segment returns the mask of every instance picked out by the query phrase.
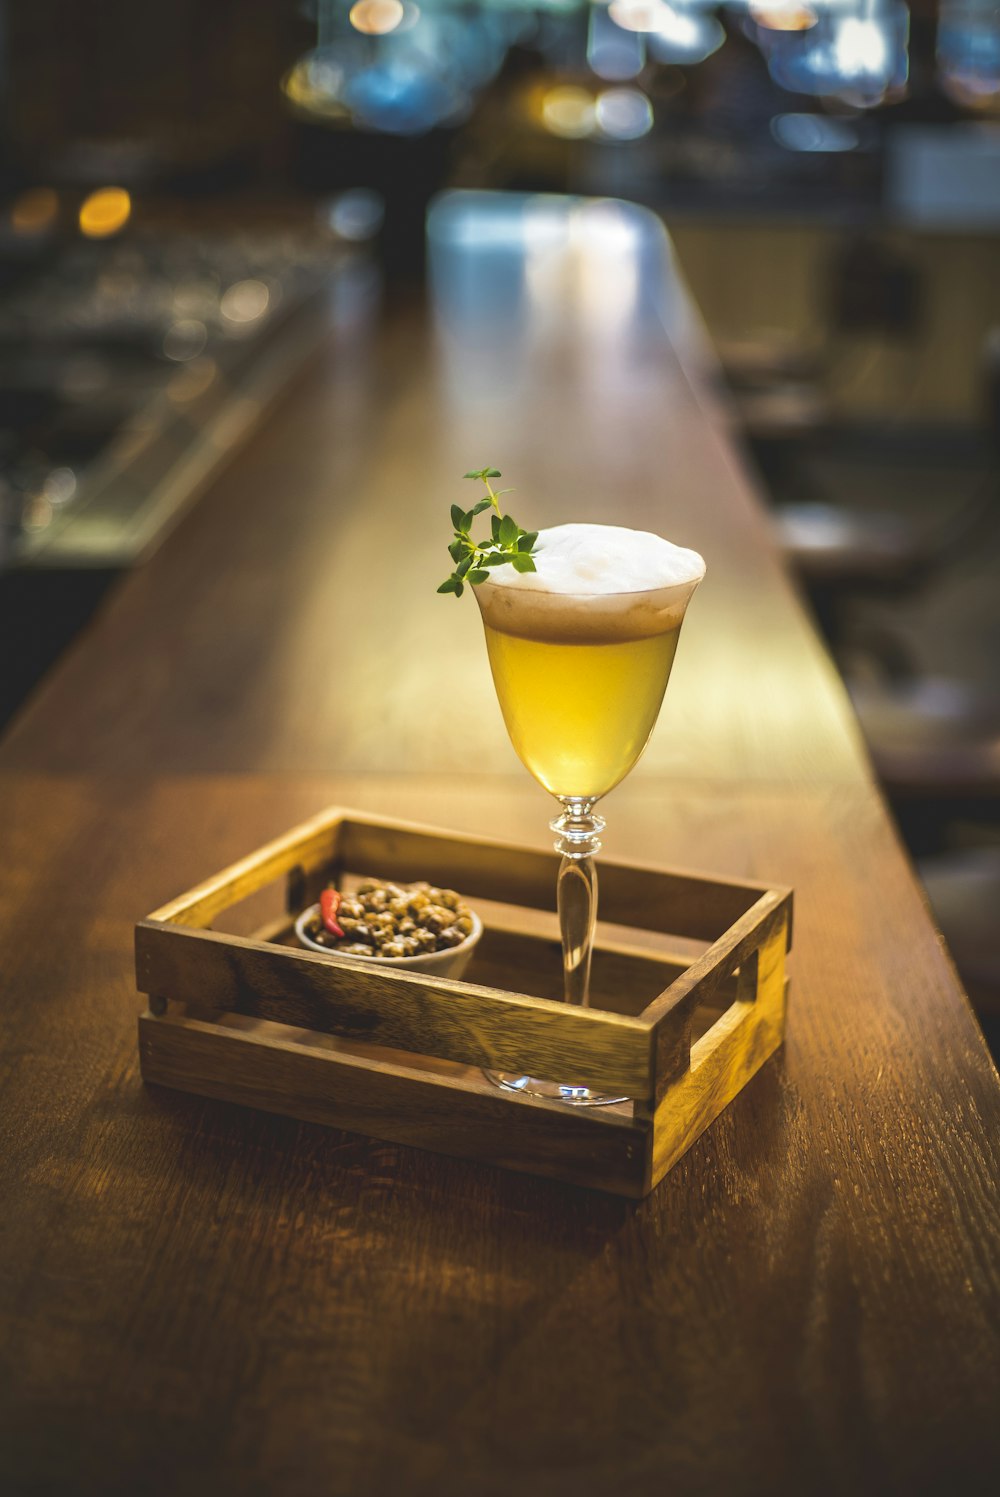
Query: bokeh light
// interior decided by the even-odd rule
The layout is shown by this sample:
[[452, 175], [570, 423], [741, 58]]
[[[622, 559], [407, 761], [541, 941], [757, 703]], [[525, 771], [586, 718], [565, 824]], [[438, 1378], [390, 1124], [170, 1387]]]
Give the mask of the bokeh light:
[[818, 25], [803, 36], [775, 33], [769, 35], [766, 48], [772, 78], [789, 91], [839, 99], [859, 108], [871, 108], [889, 99], [902, 97], [908, 77], [909, 11], [899, 0], [887, 0], [876, 7], [873, 0], [868, 0], [862, 13], [825, 16]]
[[838, 72], [848, 78], [884, 77], [889, 65], [889, 50], [886, 36], [876, 21], [871, 19], [848, 16], [842, 19], [836, 32], [833, 45], [834, 64]]
[[646, 61], [645, 37], [642, 33], [620, 28], [603, 5], [593, 4], [588, 20], [587, 60], [589, 69], [599, 77], [613, 81], [635, 78], [642, 70]]
[[381, 229], [385, 215], [385, 201], [381, 194], [369, 189], [357, 188], [346, 191], [339, 195], [329, 207], [327, 221], [334, 232], [344, 239], [354, 242], [360, 242], [373, 238]]
[[799, 112], [776, 115], [771, 122], [771, 133], [776, 142], [788, 150], [807, 153], [832, 153], [849, 151], [857, 148], [860, 142], [857, 128], [851, 121], [831, 117]]
[[942, 89], [953, 101], [970, 110], [987, 114], [1000, 112], [1000, 5], [987, 3], [973, 4], [966, 0], [942, 0], [937, 37], [938, 74]]
[[659, 6], [657, 25], [648, 40], [649, 51], [657, 61], [691, 65], [704, 61], [720, 47], [725, 39], [725, 33], [721, 24], [714, 15], [686, 10], [678, 6], [664, 3]]
[[58, 214], [59, 203], [57, 194], [51, 188], [41, 187], [24, 191], [15, 198], [10, 211], [10, 223], [15, 234], [27, 236], [43, 233], [54, 224]]
[[761, 0], [761, 3], [750, 3], [749, 14], [757, 25], [766, 29], [776, 31], [799, 32], [811, 29], [817, 22], [817, 14], [814, 9], [798, 0]]
[[87, 238], [98, 239], [108, 238], [119, 232], [129, 220], [132, 206], [129, 194], [125, 189], [117, 187], [105, 187], [92, 192], [83, 202], [79, 211], [79, 228]]
[[627, 141], [639, 139], [651, 130], [654, 116], [652, 106], [647, 96], [636, 88], [612, 88], [603, 91], [597, 98], [595, 109], [597, 124], [604, 135], [616, 140]]
[[357, 0], [349, 12], [350, 23], [356, 30], [367, 35], [385, 35], [397, 29], [403, 20], [406, 13], [401, 0]]
[[624, 30], [639, 32], [655, 32], [662, 20], [665, 7], [661, 0], [612, 0], [607, 11], [615, 23]]
[[198, 357], [204, 349], [207, 341], [207, 330], [204, 323], [197, 319], [178, 319], [166, 332], [163, 343], [164, 356], [173, 362], [182, 363]]
[[581, 139], [593, 134], [596, 124], [596, 110], [594, 98], [586, 89], [573, 85], [562, 85], [548, 90], [542, 100], [541, 112], [544, 125], [552, 133], [568, 139]]
[[256, 321], [267, 311], [270, 300], [270, 292], [268, 287], [263, 281], [256, 279], [245, 279], [234, 284], [227, 289], [220, 299], [220, 312], [227, 322], [235, 324], [246, 324]]
[[403, 16], [395, 30], [403, 34], [413, 29], [421, 18], [421, 11], [418, 5], [411, 0], [402, 0]]
[[44, 496], [53, 506], [58, 508], [67, 504], [74, 498], [78, 485], [77, 478], [73, 469], [67, 466], [53, 468], [46, 476], [41, 491]]

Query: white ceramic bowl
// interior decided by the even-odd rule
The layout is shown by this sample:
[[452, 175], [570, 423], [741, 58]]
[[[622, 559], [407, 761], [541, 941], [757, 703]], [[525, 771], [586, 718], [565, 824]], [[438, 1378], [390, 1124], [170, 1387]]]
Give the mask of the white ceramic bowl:
[[[473, 928], [469, 935], [459, 945], [441, 950], [421, 953], [410, 957], [365, 957], [352, 953], [339, 953], [346, 958], [375, 968], [390, 967], [458, 979], [464, 972], [483, 931], [482, 922], [477, 914], [470, 910]], [[307, 932], [306, 927], [319, 914], [319, 903], [307, 908], [296, 920], [294, 929], [301, 944], [311, 950], [327, 956], [335, 954], [334, 949], [315, 941]]]

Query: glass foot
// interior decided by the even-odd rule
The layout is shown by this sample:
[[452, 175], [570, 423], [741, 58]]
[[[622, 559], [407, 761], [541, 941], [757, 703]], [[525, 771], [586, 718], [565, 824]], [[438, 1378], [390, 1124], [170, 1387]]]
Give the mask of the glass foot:
[[606, 1106], [619, 1104], [631, 1100], [627, 1097], [602, 1094], [583, 1086], [564, 1085], [511, 1072], [500, 1072], [484, 1069], [483, 1073], [490, 1082], [499, 1088], [575, 1106]]

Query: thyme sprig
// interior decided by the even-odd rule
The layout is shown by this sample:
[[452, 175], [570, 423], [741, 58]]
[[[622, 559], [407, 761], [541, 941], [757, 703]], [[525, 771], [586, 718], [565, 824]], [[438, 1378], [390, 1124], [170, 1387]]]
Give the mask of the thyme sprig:
[[[466, 584], [475, 585], [487, 580], [491, 569], [509, 563], [520, 573], [535, 572], [536, 566], [531, 554], [539, 533], [522, 530], [510, 515], [501, 513], [499, 498], [511, 489], [494, 490], [492, 480], [502, 476], [499, 470], [489, 467], [465, 473], [464, 478], [484, 482], [488, 494], [467, 511], [455, 503], [451, 508], [451, 518], [455, 536], [447, 549], [455, 565], [451, 574], [437, 589], [438, 593], [452, 593], [460, 597]], [[490, 539], [480, 543], [473, 541], [471, 531], [476, 516], [492, 508]]]

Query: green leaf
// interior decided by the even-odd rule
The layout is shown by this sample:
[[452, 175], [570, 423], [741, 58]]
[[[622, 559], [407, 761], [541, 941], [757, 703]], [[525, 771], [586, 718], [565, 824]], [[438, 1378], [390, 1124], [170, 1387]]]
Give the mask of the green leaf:
[[[475, 585], [488, 579], [490, 569], [511, 563], [521, 572], [535, 571], [535, 567], [528, 554], [537, 540], [537, 532], [524, 532], [511, 515], [501, 514], [500, 497], [513, 491], [507, 488], [494, 490], [492, 481], [501, 478], [501, 470], [491, 466], [465, 472], [464, 479], [485, 483], [488, 492], [468, 510], [455, 503], [450, 509], [454, 535], [447, 549], [456, 569], [439, 587], [437, 592], [461, 596], [466, 584]], [[490, 510], [490, 539], [474, 541], [471, 534], [476, 517]]]

